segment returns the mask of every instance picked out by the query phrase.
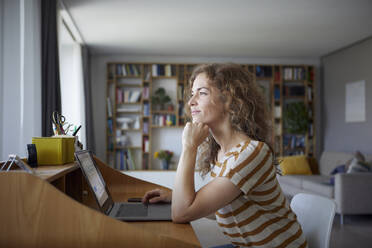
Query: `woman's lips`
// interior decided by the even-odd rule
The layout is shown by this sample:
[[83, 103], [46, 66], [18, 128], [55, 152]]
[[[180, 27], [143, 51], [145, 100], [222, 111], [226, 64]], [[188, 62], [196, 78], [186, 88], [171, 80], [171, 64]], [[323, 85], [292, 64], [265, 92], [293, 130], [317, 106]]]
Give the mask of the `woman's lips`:
[[191, 112], [192, 115], [195, 115], [201, 112], [199, 111], [194, 110], [194, 111]]

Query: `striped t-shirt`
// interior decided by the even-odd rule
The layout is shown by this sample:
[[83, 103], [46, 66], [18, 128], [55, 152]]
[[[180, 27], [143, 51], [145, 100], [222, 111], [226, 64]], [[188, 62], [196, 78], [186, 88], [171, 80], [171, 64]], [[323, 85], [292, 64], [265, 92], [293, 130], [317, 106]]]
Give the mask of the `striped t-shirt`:
[[224, 234], [229, 237], [233, 245], [245, 247], [294, 247], [307, 247], [307, 243], [303, 234], [301, 227], [296, 219], [296, 215], [292, 212], [276, 178], [276, 172], [273, 162], [272, 153], [267, 144], [258, 141], [250, 140], [241, 143], [225, 154], [223, 160], [216, 163], [211, 172], [211, 177], [226, 177], [243, 192], [230, 203], [216, 212], [216, 217], [218, 225], [222, 228]]

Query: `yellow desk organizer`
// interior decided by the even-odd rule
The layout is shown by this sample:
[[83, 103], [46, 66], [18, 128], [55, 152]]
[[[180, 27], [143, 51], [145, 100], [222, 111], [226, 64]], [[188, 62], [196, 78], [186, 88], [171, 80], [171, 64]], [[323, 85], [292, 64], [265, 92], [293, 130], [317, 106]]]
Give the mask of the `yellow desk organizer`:
[[63, 164], [75, 161], [74, 160], [74, 147], [75, 137], [71, 136], [58, 136], [54, 137], [32, 137], [32, 143], [35, 144], [37, 152], [37, 157], [38, 165], [46, 165]]

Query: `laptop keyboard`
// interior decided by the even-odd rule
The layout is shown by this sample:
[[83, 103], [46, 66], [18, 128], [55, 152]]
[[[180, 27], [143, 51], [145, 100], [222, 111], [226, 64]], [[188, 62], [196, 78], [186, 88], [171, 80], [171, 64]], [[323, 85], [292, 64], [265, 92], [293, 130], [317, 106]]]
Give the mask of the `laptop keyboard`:
[[125, 217], [132, 216], [130, 217], [141, 216], [146, 216], [148, 215], [148, 211], [147, 206], [146, 206], [142, 204], [123, 204], [121, 205], [120, 205], [119, 209], [116, 215], [116, 217]]

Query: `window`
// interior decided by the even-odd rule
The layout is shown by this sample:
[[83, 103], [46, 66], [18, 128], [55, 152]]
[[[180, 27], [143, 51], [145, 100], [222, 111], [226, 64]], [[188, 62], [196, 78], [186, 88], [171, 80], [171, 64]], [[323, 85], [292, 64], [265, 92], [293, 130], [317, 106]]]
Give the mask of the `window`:
[[72, 134], [74, 127], [82, 126], [78, 134], [80, 142], [86, 147], [85, 113], [84, 88], [83, 79], [81, 44], [75, 39], [76, 35], [70, 31], [74, 29], [69, 27], [71, 22], [67, 21], [68, 16], [64, 10], [60, 10], [58, 27], [59, 43], [59, 55], [60, 77], [62, 113], [65, 117], [68, 123], [73, 125], [68, 134]]

